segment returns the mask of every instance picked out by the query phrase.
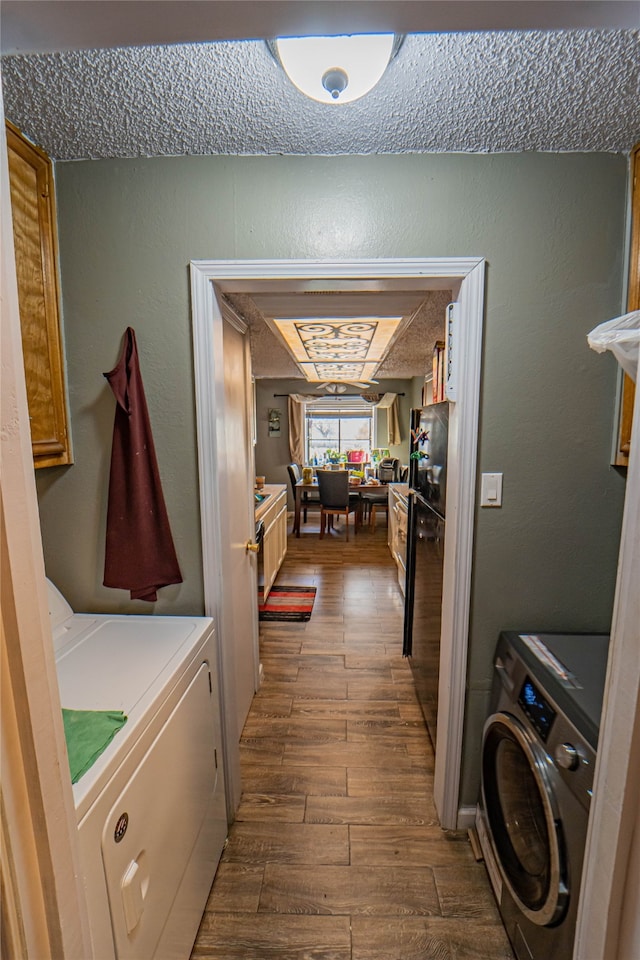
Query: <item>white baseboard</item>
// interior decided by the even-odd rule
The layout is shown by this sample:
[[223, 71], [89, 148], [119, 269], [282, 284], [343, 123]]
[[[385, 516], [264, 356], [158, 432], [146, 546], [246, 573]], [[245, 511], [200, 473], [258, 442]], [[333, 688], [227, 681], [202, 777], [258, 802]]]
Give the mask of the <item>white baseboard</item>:
[[476, 817], [476, 805], [471, 806], [458, 807], [457, 826], [457, 830], [466, 830], [475, 825]]

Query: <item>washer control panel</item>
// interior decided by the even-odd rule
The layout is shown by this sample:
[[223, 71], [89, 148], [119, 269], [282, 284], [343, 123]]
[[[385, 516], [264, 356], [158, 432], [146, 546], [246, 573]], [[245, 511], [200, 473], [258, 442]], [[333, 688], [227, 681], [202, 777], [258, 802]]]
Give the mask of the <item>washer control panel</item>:
[[568, 743], [563, 743], [557, 745], [554, 751], [554, 761], [557, 767], [571, 771], [578, 769], [580, 764], [580, 757], [578, 752], [572, 744]]
[[558, 713], [543, 695], [528, 675], [519, 692], [518, 703], [539, 735], [546, 744], [555, 719]]
[[496, 672], [502, 692], [499, 701], [500, 707], [517, 716], [543, 750], [549, 763], [584, 807], [589, 810], [592, 795], [596, 752], [561, 710], [549, 690], [545, 688], [543, 677], [532, 678], [530, 669], [515, 650], [503, 651], [496, 661]]

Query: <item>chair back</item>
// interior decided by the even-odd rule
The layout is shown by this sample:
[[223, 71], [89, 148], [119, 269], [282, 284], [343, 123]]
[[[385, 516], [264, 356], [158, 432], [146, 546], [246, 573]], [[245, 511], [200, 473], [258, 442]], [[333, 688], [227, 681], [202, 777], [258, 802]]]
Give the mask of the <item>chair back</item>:
[[298, 464], [294, 463], [290, 463], [287, 467], [294, 499], [295, 499], [296, 488], [296, 484], [301, 478], [301, 473]]
[[326, 509], [332, 507], [339, 509], [346, 509], [349, 504], [349, 490], [348, 471], [317, 470], [317, 475], [320, 503]]

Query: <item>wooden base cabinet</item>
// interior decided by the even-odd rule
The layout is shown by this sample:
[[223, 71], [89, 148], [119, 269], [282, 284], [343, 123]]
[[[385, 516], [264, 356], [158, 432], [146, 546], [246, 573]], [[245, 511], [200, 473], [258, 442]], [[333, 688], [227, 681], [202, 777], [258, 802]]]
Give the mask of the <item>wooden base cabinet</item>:
[[69, 464], [72, 460], [67, 411], [63, 356], [59, 317], [59, 293], [57, 263], [56, 221], [52, 164], [46, 154], [27, 140], [14, 126], [7, 122], [8, 159], [19, 306], [28, 404], [30, 419], [34, 465], [38, 467]]
[[407, 533], [408, 504], [407, 499], [408, 485], [400, 484], [389, 484], [389, 506], [388, 543], [391, 554], [396, 563], [398, 584], [403, 596], [405, 591], [406, 567]]
[[264, 527], [260, 576], [260, 585], [263, 591], [263, 602], [267, 598], [282, 564], [287, 550], [287, 499], [286, 486], [274, 485], [268, 488], [273, 491], [263, 505], [261, 513], [256, 515], [263, 521]]

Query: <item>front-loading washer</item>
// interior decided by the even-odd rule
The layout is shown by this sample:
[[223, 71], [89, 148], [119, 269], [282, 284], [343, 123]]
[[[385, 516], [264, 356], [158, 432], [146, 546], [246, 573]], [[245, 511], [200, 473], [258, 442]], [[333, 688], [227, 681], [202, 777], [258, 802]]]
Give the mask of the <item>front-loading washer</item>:
[[603, 635], [502, 632], [495, 655], [492, 709], [483, 731], [480, 801], [476, 825], [484, 860], [506, 931], [518, 960], [570, 960], [572, 955], [608, 653], [609, 636]]

